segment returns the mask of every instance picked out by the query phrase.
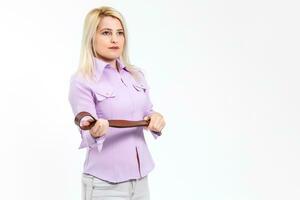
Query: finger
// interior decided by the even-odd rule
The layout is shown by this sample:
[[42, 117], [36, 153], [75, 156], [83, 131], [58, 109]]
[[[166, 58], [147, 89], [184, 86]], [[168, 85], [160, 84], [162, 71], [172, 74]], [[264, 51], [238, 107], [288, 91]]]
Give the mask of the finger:
[[150, 116], [146, 116], [145, 115], [144, 120], [148, 121], [150, 118]]
[[101, 135], [102, 135], [105, 129], [105, 124], [102, 124], [98, 131], [98, 134]]
[[95, 120], [93, 118], [89, 116], [86, 116], [82, 118], [80, 122], [80, 125], [87, 126], [92, 122]]
[[83, 126], [87, 126], [90, 125], [90, 122], [88, 121], [84, 121], [79, 125]]
[[154, 126], [156, 131], [158, 131], [160, 127], [160, 122], [161, 121], [157, 120]]
[[100, 120], [101, 124], [100, 122], [102, 128], [103, 126], [104, 128], [109, 126], [108, 120], [104, 120], [102, 119]]
[[102, 128], [101, 128], [97, 130], [96, 134], [99, 138], [101, 136], [103, 131], [102, 132]]
[[161, 120], [158, 126], [159, 133], [164, 127], [164, 122], [165, 121]]
[[90, 123], [91, 123], [95, 121], [95, 120], [91, 118], [86, 121]]
[[103, 123], [102, 125], [101, 121], [97, 121], [99, 122], [98, 125], [97, 130], [96, 131], [99, 136], [99, 132], [103, 129]]
[[89, 122], [84, 118], [80, 120], [80, 126], [84, 126], [89, 125]]
[[96, 122], [96, 123], [92, 128], [93, 133], [97, 135], [98, 135], [98, 132], [101, 127], [101, 124], [100, 126], [99, 121]]
[[165, 124], [164, 120], [165, 119], [161, 118], [157, 121], [156, 127], [158, 131], [160, 131], [164, 128]]
[[101, 136], [102, 136], [109, 126], [108, 121], [106, 120], [102, 120], [101, 123], [101, 125], [98, 131], [98, 135]]
[[158, 118], [156, 118], [154, 122], [152, 123], [154, 123], [153, 126], [156, 131], [158, 131], [158, 130], [160, 126], [161, 120]]
[[156, 119], [152, 118], [148, 126], [149, 129], [152, 130], [153, 130], [154, 126], [155, 120]]

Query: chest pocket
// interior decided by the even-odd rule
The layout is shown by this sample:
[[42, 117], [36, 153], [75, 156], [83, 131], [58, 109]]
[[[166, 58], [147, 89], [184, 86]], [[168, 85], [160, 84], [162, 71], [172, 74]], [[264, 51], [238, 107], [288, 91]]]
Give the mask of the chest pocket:
[[114, 89], [109, 86], [107, 87], [102, 87], [95, 89], [94, 94], [95, 92], [96, 101], [99, 102], [103, 101], [109, 98], [114, 98], [116, 95]]
[[110, 86], [104, 85], [99, 86], [98, 84], [97, 88], [94, 89], [95, 101], [95, 105], [97, 116], [103, 118], [111, 118], [113, 113], [114, 112], [112, 108], [115, 107], [116, 97], [116, 93], [114, 89]]
[[149, 87], [145, 84], [138, 82], [134, 82], [132, 83], [133, 89], [134, 97], [133, 101], [135, 102], [135, 107], [138, 112], [140, 112], [141, 117], [142, 117], [150, 105], [150, 100], [148, 95], [147, 95]]

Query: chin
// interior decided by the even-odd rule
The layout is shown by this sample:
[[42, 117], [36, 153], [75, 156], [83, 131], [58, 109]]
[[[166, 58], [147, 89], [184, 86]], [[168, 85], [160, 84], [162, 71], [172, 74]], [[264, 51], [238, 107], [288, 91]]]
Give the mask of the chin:
[[110, 54], [109, 54], [104, 55], [100, 56], [107, 60], [114, 60], [121, 56], [120, 54], [112, 53]]
[[116, 59], [121, 55], [117, 54], [119, 55], [113, 54], [115, 55], [111, 55], [107, 56], [107, 58], [112, 59]]

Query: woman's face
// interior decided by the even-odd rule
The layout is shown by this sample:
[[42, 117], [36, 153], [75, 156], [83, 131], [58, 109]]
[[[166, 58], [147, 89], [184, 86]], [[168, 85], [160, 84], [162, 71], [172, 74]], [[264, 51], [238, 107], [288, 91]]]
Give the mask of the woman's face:
[[[124, 31], [122, 27], [122, 25], [118, 19], [109, 16], [105, 16], [105, 17], [101, 19], [95, 36], [95, 51], [96, 51], [98, 55], [97, 56], [107, 61], [111, 61], [116, 59], [117, 58], [121, 55], [122, 55], [125, 38], [124, 37]], [[117, 48], [111, 48], [113, 47], [119, 47]]]

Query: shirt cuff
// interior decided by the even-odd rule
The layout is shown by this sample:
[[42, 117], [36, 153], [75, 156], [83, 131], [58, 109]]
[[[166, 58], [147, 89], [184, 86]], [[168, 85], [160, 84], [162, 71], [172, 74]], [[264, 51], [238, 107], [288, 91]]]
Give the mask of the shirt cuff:
[[87, 148], [85, 147], [93, 148], [97, 146], [98, 151], [99, 153], [102, 149], [103, 143], [105, 139], [105, 135], [101, 136], [102, 137], [95, 138], [92, 136], [88, 130], [80, 130], [82, 139], [81, 143], [78, 149]]
[[79, 148], [80, 149], [88, 147], [92, 147], [96, 145], [96, 141], [89, 132], [88, 130], [80, 130], [82, 140], [80, 145]]
[[155, 132], [151, 131], [150, 131], [154, 138], [157, 139], [160, 135], [155, 134]]
[[96, 139], [97, 146], [98, 152], [101, 152], [103, 145], [103, 143], [106, 137], [106, 134]]

